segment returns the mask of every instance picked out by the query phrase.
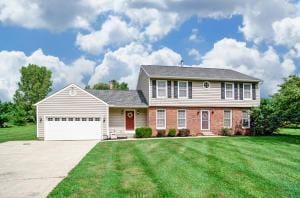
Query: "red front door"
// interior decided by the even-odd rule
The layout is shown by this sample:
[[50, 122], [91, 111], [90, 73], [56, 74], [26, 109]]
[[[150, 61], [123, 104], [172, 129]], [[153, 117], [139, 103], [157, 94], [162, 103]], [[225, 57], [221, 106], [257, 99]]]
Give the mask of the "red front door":
[[126, 111], [126, 121], [125, 119], [126, 125], [126, 130], [134, 130], [134, 111]]

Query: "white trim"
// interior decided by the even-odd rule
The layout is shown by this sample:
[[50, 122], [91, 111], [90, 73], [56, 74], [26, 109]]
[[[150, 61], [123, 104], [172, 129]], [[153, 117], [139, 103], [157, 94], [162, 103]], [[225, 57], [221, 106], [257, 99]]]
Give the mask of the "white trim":
[[[252, 100], [252, 84], [250, 83], [243, 83], [243, 99], [246, 100]], [[245, 98], [245, 85], [250, 85], [250, 98]]]
[[[143, 67], [144, 65], [141, 65], [141, 67], [144, 71], [148, 77], [151, 77], [148, 72], [145, 70], [145, 68]], [[146, 65], [145, 65], [146, 66]]]
[[[234, 99], [234, 83], [226, 82], [225, 83], [225, 99]], [[232, 86], [232, 97], [227, 97], [226, 94], [226, 86], [227, 84], [231, 84]]]
[[[224, 109], [223, 112], [223, 127], [226, 128], [232, 128], [232, 123], [233, 119], [232, 121], [233, 117], [232, 110], [226, 109]], [[229, 127], [225, 127], [224, 122], [225, 124], [224, 120], [225, 122], [225, 111], [229, 111], [230, 113], [230, 126]]]
[[36, 106], [36, 124], [37, 122], [36, 127], [36, 137], [39, 138], [39, 121], [38, 110], [38, 106]]
[[[210, 111], [208, 110], [201, 110], [201, 130], [210, 130]], [[208, 113], [208, 129], [203, 129], [202, 124], [202, 113], [205, 111], [209, 112]]]
[[[184, 99], [188, 98], [188, 81], [178, 81], [178, 88], [177, 86], [178, 92], [178, 98], [184, 98]], [[186, 84], [186, 96], [180, 96], [180, 90], [179, 92], [180, 87], [180, 85], [179, 87], [180, 82], [185, 82]]]
[[[203, 83], [203, 87], [204, 89], [209, 89], [210, 87], [210, 82], [208, 81], [204, 81]], [[209, 85], [209, 87], [207, 88], [204, 86], [204, 83], [208, 83]]]
[[[109, 123], [109, 106], [107, 106], [106, 122], [106, 128], [107, 126], [106, 131], [107, 137], [109, 137], [109, 130], [110, 132]], [[102, 138], [103, 140], [103, 136], [102, 134]]]
[[[166, 118], [166, 109], [156, 109], [156, 129], [166, 129], [166, 121], [167, 123]], [[159, 110], [163, 110], [165, 112], [165, 116], [164, 121], [165, 119], [164, 126], [165, 127], [157, 127], [157, 114]]]
[[[250, 118], [250, 114], [249, 110], [242, 110], [242, 128], [245, 129], [249, 129], [250, 127], [250, 122], [251, 122]], [[246, 127], [243, 126], [243, 119], [244, 121], [243, 117], [243, 113], [246, 112], [248, 113], [248, 126]]]
[[[123, 121], [124, 125], [124, 131], [127, 132], [131, 132], [135, 131], [136, 127], [136, 110], [134, 109], [123, 109], [124, 113], [124, 123]], [[129, 111], [133, 111], [134, 113], [134, 129], [132, 130], [126, 130], [126, 112]]]
[[[156, 80], [156, 94], [157, 98], [167, 98], [167, 80]], [[159, 82], [158, 84], [159, 81], [164, 82], [165, 82], [165, 95], [163, 96], [159, 96], [158, 93], [158, 86]]]
[[81, 90], [90, 96], [105, 104], [105, 105], [109, 105], [107, 103], [95, 96], [91, 94], [85, 90], [73, 83], [56, 92], [40, 101], [33, 105], [38, 105], [58, 94], [67, 89], [70, 87], [74, 86], [75, 87]]
[[[187, 127], [187, 116], [186, 109], [177, 109], [177, 129], [186, 129]], [[179, 119], [179, 111], [184, 111], [185, 113], [185, 126], [183, 127], [179, 127], [179, 121], [178, 123]]]

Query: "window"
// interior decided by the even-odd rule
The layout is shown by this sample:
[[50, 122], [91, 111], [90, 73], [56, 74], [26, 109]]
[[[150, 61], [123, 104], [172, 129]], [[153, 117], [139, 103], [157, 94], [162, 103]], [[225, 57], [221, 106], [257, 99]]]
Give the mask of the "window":
[[185, 129], [186, 127], [186, 110], [178, 110], [177, 117], [178, 120], [177, 121], [178, 129]]
[[242, 127], [245, 128], [250, 128], [250, 113], [247, 111], [243, 111], [242, 114]]
[[225, 98], [229, 99], [233, 99], [233, 83], [226, 83], [225, 86]]
[[96, 120], [94, 121], [100, 121], [100, 118], [98, 117], [94, 119]]
[[80, 118], [75, 118], [75, 121], [80, 121]]
[[244, 86], [243, 91], [244, 89], [244, 93], [243, 96], [244, 94], [244, 99], [251, 99], [251, 84], [249, 83], [244, 83], [243, 86]]
[[84, 121], [87, 121], [87, 118], [83, 118], [80, 120]]
[[48, 121], [53, 121], [53, 118], [50, 118], [49, 116]]
[[166, 127], [166, 113], [164, 109], [159, 109], [158, 111], [157, 109], [156, 124], [156, 128], [159, 129], [165, 129]]
[[203, 87], [207, 89], [210, 87], [210, 83], [206, 81], [203, 83]]
[[179, 81], [178, 89], [179, 97], [180, 98], [187, 98], [187, 92], [188, 88], [187, 85], [188, 85], [186, 81]]
[[230, 110], [224, 110], [224, 128], [231, 128], [232, 126], [232, 111]]
[[73, 118], [68, 118], [68, 121], [73, 121]]
[[64, 121], [68, 120], [65, 118], [60, 119], [63, 121]]
[[165, 80], [158, 80], [157, 83], [157, 97], [162, 98], [166, 97], [167, 95], [167, 84]]
[[88, 121], [93, 121], [93, 118], [88, 118]]

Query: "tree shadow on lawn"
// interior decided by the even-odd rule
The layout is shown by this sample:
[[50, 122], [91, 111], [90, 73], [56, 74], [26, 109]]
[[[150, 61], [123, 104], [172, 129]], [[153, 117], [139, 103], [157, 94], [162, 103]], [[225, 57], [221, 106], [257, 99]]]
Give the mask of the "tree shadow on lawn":
[[273, 144], [285, 142], [286, 143], [299, 145], [300, 143], [300, 135], [281, 134], [280, 134], [273, 134], [275, 135], [263, 136], [248, 136], [254, 138], [256, 142], [262, 142], [271, 143]]

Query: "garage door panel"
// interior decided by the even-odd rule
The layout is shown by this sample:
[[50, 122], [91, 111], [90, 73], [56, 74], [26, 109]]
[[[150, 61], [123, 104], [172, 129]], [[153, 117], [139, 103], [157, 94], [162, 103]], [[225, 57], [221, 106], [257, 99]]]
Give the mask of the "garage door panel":
[[48, 119], [46, 119], [45, 124], [45, 139], [48, 140], [84, 140], [101, 139], [101, 122], [99, 121], [88, 121], [88, 117], [85, 122], [84, 120], [83, 122], [81, 118], [80, 121], [76, 121], [73, 119], [74, 121], [67, 121], [69, 120], [67, 117], [65, 122], [60, 117], [59, 121], [55, 121], [55, 117], [52, 121], [48, 121]]

